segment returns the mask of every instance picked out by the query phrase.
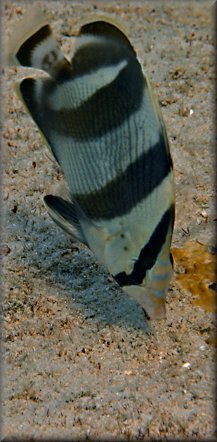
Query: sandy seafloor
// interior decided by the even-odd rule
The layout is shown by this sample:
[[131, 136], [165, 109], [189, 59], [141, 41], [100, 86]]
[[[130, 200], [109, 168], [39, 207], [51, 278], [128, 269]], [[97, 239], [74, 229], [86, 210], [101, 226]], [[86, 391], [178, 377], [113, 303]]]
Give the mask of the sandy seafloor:
[[[35, 125], [14, 92], [13, 83], [33, 71], [15, 67], [3, 67], [3, 117], [2, 156], [4, 173], [2, 195], [4, 209], [2, 246], [4, 309], [2, 384], [3, 417], [2, 434], [3, 440], [84, 439], [145, 440], [150, 438], [158, 440], [202, 439], [210, 440], [215, 438], [215, 365], [214, 312], [195, 304], [191, 293], [178, 284], [175, 271], [167, 297], [167, 320], [157, 322], [147, 321], [140, 306], [126, 296], [98, 263], [92, 253], [79, 243], [75, 243], [55, 225], [46, 212], [42, 199], [61, 179], [58, 167], [52, 161]], [[121, 20], [149, 77], [160, 102], [168, 133], [174, 165], [176, 182], [176, 220], [172, 247], [184, 247], [187, 241], [199, 241], [210, 247], [214, 246], [214, 230], [216, 219], [214, 211], [214, 38], [214, 11], [209, 1], [90, 1], [2, 2], [3, 37], [16, 33], [16, 25], [25, 11], [35, 4], [46, 12], [55, 34], [66, 55], [70, 54], [73, 44], [72, 34], [78, 32], [79, 26], [93, 14], [98, 13]]]

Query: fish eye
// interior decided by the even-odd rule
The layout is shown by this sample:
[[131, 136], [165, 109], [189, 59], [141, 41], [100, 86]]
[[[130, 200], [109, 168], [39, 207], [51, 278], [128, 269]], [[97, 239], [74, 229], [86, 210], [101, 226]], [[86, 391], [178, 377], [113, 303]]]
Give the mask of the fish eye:
[[174, 266], [174, 262], [172, 253], [170, 253], [170, 260], [172, 267]]

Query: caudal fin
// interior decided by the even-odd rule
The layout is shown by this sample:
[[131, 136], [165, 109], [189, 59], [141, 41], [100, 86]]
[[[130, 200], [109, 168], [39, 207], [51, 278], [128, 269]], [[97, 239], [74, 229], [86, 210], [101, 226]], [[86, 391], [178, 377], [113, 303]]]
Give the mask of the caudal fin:
[[47, 21], [46, 17], [38, 10], [34, 10], [29, 14], [23, 17], [19, 25], [16, 25], [16, 32], [10, 39], [8, 47], [8, 58], [9, 64], [19, 64], [23, 66], [44, 70], [54, 78], [58, 77], [60, 71], [70, 69], [70, 64], [64, 56], [58, 46], [57, 42], [53, 36], [51, 28]]

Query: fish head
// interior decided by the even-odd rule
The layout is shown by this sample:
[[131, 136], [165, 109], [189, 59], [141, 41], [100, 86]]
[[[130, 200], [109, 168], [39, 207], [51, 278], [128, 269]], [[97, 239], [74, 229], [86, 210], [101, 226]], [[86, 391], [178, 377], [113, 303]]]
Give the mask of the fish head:
[[[139, 253], [134, 261], [131, 259], [132, 265], [130, 271], [126, 266], [126, 256], [122, 255], [123, 259], [118, 268], [119, 272], [114, 275], [115, 279], [125, 292], [139, 303], [151, 319], [164, 319], [166, 316], [166, 297], [169, 285], [173, 272], [173, 262], [172, 255], [170, 251], [172, 228], [171, 217], [173, 220], [173, 208], [170, 208], [164, 215], [154, 232]], [[130, 244], [135, 246], [131, 238]], [[123, 269], [120, 271], [121, 265]]]
[[172, 275], [172, 265], [169, 261], [165, 273], [160, 272], [157, 276], [155, 268], [154, 272], [148, 271], [141, 285], [131, 285], [122, 287], [125, 292], [131, 297], [135, 299], [143, 308], [150, 319], [166, 319], [166, 297], [170, 280]]
[[152, 288], [143, 286], [135, 285], [128, 286], [124, 287], [123, 286], [123, 290], [131, 297], [139, 303], [144, 310], [148, 317], [153, 320], [158, 320], [166, 318], [166, 290], [160, 295]]

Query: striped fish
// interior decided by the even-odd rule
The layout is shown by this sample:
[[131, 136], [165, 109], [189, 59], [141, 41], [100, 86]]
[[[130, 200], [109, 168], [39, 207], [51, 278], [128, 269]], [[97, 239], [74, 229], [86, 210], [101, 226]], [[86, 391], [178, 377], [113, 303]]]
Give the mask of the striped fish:
[[165, 127], [158, 104], [154, 96], [148, 79], [139, 62], [135, 51], [124, 32], [110, 20], [101, 18], [83, 25], [75, 39], [72, 57], [70, 61], [62, 54], [47, 22], [38, 15], [33, 22], [27, 19], [22, 38], [17, 35], [12, 52], [14, 61], [23, 66], [44, 70], [49, 75], [38, 78], [25, 78], [17, 87], [18, 93], [43, 135], [52, 153], [62, 170], [70, 192], [70, 198], [64, 199], [60, 196], [46, 195], [44, 201], [49, 214], [58, 225], [73, 237], [85, 244], [93, 251], [98, 259], [108, 270], [121, 287], [142, 306], [149, 318], [160, 319], [165, 317], [165, 299], [173, 267], [170, 249], [174, 220], [174, 182], [172, 162]]

